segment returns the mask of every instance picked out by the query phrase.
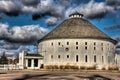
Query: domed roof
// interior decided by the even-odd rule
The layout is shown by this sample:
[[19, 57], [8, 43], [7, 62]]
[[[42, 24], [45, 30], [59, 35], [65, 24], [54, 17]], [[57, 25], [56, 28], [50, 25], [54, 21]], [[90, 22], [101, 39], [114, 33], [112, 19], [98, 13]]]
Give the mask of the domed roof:
[[40, 40], [38, 41], [40, 42], [44, 40], [53, 39], [78, 39], [85, 38], [94, 39], [98, 39], [107, 40], [112, 42], [115, 43], [116, 41], [112, 39], [97, 28], [91, 24], [91, 23], [86, 20], [82, 18], [69, 18], [71, 19], [67, 19], [64, 21], [57, 27], [52, 31], [45, 36]]

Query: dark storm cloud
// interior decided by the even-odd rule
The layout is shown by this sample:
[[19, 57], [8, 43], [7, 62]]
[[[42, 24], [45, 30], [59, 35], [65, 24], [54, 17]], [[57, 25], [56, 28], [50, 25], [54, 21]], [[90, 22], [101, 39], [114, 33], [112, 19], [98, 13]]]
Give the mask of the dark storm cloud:
[[47, 34], [47, 29], [45, 29], [41, 27], [38, 25], [33, 25], [19, 26], [14, 26], [13, 28], [9, 28], [9, 25], [5, 24], [0, 24], [0, 39], [6, 40], [6, 41], [14, 43], [19, 43], [28, 44], [32, 44], [33, 42], [33, 44], [37, 43], [37, 41], [43, 37], [43, 36]]
[[109, 26], [104, 28], [104, 29], [109, 30], [116, 29], [120, 29], [120, 24], [116, 24], [118, 25]]
[[34, 6], [40, 3], [40, 0], [22, 0], [22, 2], [24, 5], [31, 6], [31, 5]]
[[34, 21], [35, 20], [36, 20], [45, 16], [49, 16], [58, 18], [62, 18], [59, 20], [63, 20], [65, 17], [66, 15], [65, 14], [66, 12], [67, 16], [75, 11], [79, 12], [83, 14], [84, 14], [85, 17], [92, 19], [102, 18], [106, 16], [107, 14], [111, 13], [116, 9], [120, 9], [120, 1], [118, 0], [107, 0], [104, 2], [95, 2], [94, 0], [88, 1], [90, 0], [79, 0], [81, 1], [77, 0], [1, 0], [0, 3], [0, 12], [4, 12], [6, 15], [11, 16], [18, 16], [20, 14], [31, 14]]
[[[112, 13], [115, 9], [114, 7], [109, 5], [108, 3], [112, 3], [108, 0], [105, 2], [95, 2], [94, 0], [88, 1], [90, 0], [1, 0], [0, 3], [0, 12], [2, 12], [7, 15], [10, 16], [18, 16], [20, 14], [31, 14], [33, 20], [37, 20], [41, 18], [46, 16], [55, 17], [59, 20], [56, 21], [64, 20], [65, 17], [68, 17], [68, 15], [76, 11], [81, 13], [84, 14], [85, 17], [92, 19], [96, 19], [105, 17], [107, 14]], [[119, 8], [118, 6], [117, 9]], [[118, 0], [117, 2], [119, 2]], [[56, 23], [58, 23], [57, 21]]]
[[20, 2], [18, 1], [20, 0], [0, 0], [0, 12], [2, 12], [9, 16], [18, 16], [20, 12], [20, 11], [22, 8], [22, 6]]
[[81, 3], [82, 2], [86, 2], [86, 0], [79, 1], [77, 0], [0, 0], [0, 12], [2, 12], [8, 16], [18, 16], [20, 14], [30, 14], [32, 15], [32, 19], [35, 20], [37, 20], [43, 17], [47, 16], [54, 17], [58, 18], [58, 22], [60, 20], [63, 20], [65, 17], [64, 13], [66, 12], [64, 11], [72, 5], [77, 5]]
[[27, 45], [19, 43], [12, 43], [2, 40], [0, 42], [0, 53], [1, 55], [4, 51], [7, 55], [18, 55], [20, 52], [25, 51], [32, 53], [36, 53], [37, 51], [37, 44], [34, 45], [32, 44]]
[[12, 43], [5, 41], [1, 40], [3, 41], [0, 41], [0, 48], [9, 50], [13, 50], [16, 49], [14, 50], [19, 49], [20, 44]]
[[120, 5], [120, 0], [106, 0], [106, 4], [109, 5], [115, 6]]

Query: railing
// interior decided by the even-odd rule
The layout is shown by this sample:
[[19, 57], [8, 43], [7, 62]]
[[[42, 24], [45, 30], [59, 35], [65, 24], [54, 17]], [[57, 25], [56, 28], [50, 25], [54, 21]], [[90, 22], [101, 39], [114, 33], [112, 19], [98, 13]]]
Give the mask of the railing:
[[5, 64], [1, 65], [0, 64], [0, 69], [10, 70], [17, 69], [21, 69], [21, 65], [17, 65], [9, 64], [11, 65]]

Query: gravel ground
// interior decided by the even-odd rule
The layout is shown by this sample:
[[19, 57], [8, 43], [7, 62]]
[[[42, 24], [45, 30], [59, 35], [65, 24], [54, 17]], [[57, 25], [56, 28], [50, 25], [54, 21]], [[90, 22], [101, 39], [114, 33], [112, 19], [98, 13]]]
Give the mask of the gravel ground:
[[61, 72], [59, 71], [48, 71], [32, 70], [8, 70], [10, 71], [6, 70], [0, 70], [0, 80], [120, 80], [120, 72], [106, 71], [99, 71], [101, 72], [97, 71], [78, 71], [74, 72], [76, 71], [73, 72], [64, 71], [66, 72], [62, 71]]

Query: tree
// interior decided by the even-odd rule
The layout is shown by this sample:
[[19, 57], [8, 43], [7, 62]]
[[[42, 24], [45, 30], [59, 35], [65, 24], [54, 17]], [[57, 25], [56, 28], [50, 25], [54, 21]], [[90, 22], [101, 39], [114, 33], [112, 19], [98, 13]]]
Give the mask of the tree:
[[7, 64], [8, 62], [8, 60], [5, 54], [5, 52], [3, 52], [3, 54], [0, 59], [0, 64]]

